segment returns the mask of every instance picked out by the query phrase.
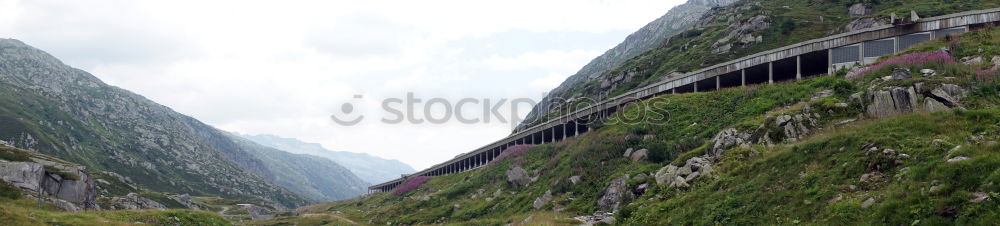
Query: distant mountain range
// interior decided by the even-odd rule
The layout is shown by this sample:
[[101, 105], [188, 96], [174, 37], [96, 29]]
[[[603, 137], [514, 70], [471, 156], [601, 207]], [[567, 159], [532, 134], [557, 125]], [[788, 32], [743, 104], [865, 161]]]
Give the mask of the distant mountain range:
[[319, 201], [329, 201], [356, 197], [364, 192], [366, 183], [337, 163], [326, 158], [288, 153], [254, 143], [217, 129], [129, 91], [106, 84], [87, 72], [67, 66], [51, 55], [13, 39], [0, 39], [0, 139], [16, 147], [39, 152], [84, 165], [92, 171], [111, 171], [130, 178], [139, 185], [155, 191], [204, 196], [218, 196], [238, 200], [249, 200], [282, 208], [289, 208]]
[[256, 135], [240, 134], [239, 136], [266, 146], [293, 153], [310, 155], [323, 157], [331, 160], [345, 167], [365, 181], [371, 184], [375, 184], [398, 178], [403, 174], [409, 174], [416, 171], [410, 166], [397, 160], [383, 159], [366, 154], [341, 151], [331, 151], [316, 143], [309, 143], [290, 138], [284, 138], [272, 135]]

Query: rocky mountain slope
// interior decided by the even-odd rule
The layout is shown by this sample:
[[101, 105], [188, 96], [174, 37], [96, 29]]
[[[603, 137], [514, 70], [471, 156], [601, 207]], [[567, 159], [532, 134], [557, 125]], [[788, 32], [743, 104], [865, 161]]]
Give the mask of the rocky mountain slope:
[[368, 184], [346, 168], [329, 159], [307, 154], [295, 154], [262, 145], [235, 135], [231, 135], [230, 139], [255, 158], [262, 161], [264, 168], [251, 168], [252, 171], [296, 193], [317, 201], [330, 201], [348, 199], [358, 197], [366, 192]]
[[586, 134], [550, 144], [516, 146], [487, 166], [464, 173], [433, 177], [413, 177], [391, 192], [379, 193], [369, 197], [300, 208], [309, 216], [279, 218], [272, 222], [298, 222], [327, 218], [390, 225], [451, 223], [473, 225], [567, 225], [590, 224], [657, 225], [770, 225], [801, 224], [843, 225], [866, 224], [910, 225], [993, 224], [1000, 215], [1000, 96], [1000, 28], [988, 29], [928, 42], [868, 66], [800, 81], [726, 89], [710, 92], [664, 95], [635, 106], [661, 106], [652, 108], [632, 107], [617, 113], [635, 115], [649, 110], [672, 118], [660, 124], [647, 123], [599, 125]]
[[341, 151], [331, 151], [316, 143], [308, 143], [291, 138], [284, 138], [272, 135], [261, 134], [261, 135], [240, 134], [241, 137], [272, 148], [297, 154], [303, 154], [322, 157], [329, 159], [348, 169], [353, 173], [366, 182], [370, 184], [377, 184], [397, 178], [403, 174], [409, 174], [416, 171], [408, 165], [397, 160], [384, 159], [361, 153], [357, 153]]
[[[342, 193], [331, 197], [337, 199], [360, 194], [360, 190], [331, 191], [331, 184], [344, 183], [345, 187], [355, 188], [361, 186], [350, 173], [335, 167], [277, 169], [276, 165], [292, 165], [299, 158], [287, 153], [265, 158], [261, 147], [247, 144], [224, 132], [128, 91], [105, 84], [87, 72], [69, 67], [50, 55], [14, 39], [1, 39], [0, 44], [0, 139], [14, 146], [50, 155], [86, 166], [91, 170], [113, 172], [129, 178], [139, 185], [157, 191], [177, 194], [212, 195], [255, 203], [263, 203], [277, 207], [293, 207], [309, 203], [310, 197], [319, 198], [295, 187], [287, 187], [273, 180], [283, 174], [308, 175], [330, 179], [310, 186], [315, 190]], [[349, 181], [329, 181], [336, 178], [327, 175], [342, 175]], [[324, 161], [324, 165], [337, 165], [331, 161]]]
[[688, 72], [741, 57], [795, 43], [839, 33], [886, 24], [891, 14], [909, 15], [912, 10], [922, 17], [928, 17], [970, 10], [1000, 7], [1000, 1], [992, 0], [959, 1], [941, 0], [893, 0], [871, 1], [854, 0], [836, 1], [762, 0], [743, 0], [721, 7], [712, 8], [700, 15], [681, 31], [666, 33], [655, 46], [611, 68], [586, 77], [574, 76], [552, 91], [550, 96], [531, 113], [520, 127], [526, 127], [534, 123], [543, 122], [550, 117], [549, 111], [573, 107], [567, 104], [585, 98], [600, 100], [622, 94], [630, 90], [660, 81], [678, 77]]
[[627, 36], [623, 42], [610, 49], [584, 66], [575, 74], [571, 76], [548, 94], [540, 104], [536, 105], [526, 117], [525, 122], [529, 122], [548, 113], [550, 109], [557, 108], [564, 99], [559, 98], [570, 98], [574, 92], [573, 88], [582, 84], [596, 79], [611, 70], [620, 66], [626, 61], [653, 48], [668, 38], [685, 30], [700, 19], [704, 13], [715, 7], [728, 5], [739, 0], [690, 0], [685, 3], [670, 9], [666, 14], [644, 26], [634, 33]]

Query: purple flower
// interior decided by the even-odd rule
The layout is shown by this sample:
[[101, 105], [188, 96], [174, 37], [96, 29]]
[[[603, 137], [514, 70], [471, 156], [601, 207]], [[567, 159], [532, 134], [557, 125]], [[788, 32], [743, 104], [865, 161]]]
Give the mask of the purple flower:
[[507, 158], [515, 157], [524, 153], [530, 150], [535, 145], [529, 144], [521, 144], [519, 145], [515, 145], [507, 148], [488, 165], [492, 165], [499, 164], [500, 161]]
[[394, 193], [397, 195], [401, 195], [416, 189], [420, 187], [423, 184], [427, 182], [431, 178], [428, 176], [413, 176], [404, 181], [400, 186], [395, 189]]
[[900, 66], [909, 66], [922, 65], [928, 63], [936, 63], [948, 65], [957, 63], [956, 62], [953, 57], [943, 52], [934, 52], [930, 53], [916, 53], [910, 54], [888, 59], [872, 65], [863, 68], [857, 73], [851, 73], [845, 78], [851, 80], [864, 76], [869, 72], [878, 70], [891, 65]]

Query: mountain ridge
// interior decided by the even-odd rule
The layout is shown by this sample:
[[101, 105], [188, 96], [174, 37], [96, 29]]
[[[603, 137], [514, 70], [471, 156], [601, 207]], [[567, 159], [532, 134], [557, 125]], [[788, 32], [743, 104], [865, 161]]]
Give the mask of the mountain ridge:
[[[316, 196], [308, 198], [291, 190], [288, 186], [274, 183], [273, 179], [280, 176], [275, 165], [260, 158], [253, 145], [240, 144], [224, 132], [130, 91], [106, 84], [91, 74], [64, 64], [54, 56], [14, 39], [0, 39], [0, 85], [5, 91], [0, 93], [0, 139], [14, 146], [39, 152], [82, 164], [96, 170], [112, 171], [134, 179], [138, 184], [156, 191], [197, 195], [216, 195], [233, 199], [261, 201], [279, 209], [298, 206], [321, 200], [331, 200]], [[337, 197], [347, 198], [364, 193], [361, 189], [344, 190], [352, 194]], [[299, 169], [298, 175], [309, 173]]]
[[365, 153], [358, 153], [343, 151], [334, 151], [327, 149], [320, 144], [301, 141], [293, 138], [287, 138], [266, 134], [253, 135], [236, 133], [236, 135], [266, 146], [296, 154], [307, 154], [327, 158], [347, 168], [364, 180], [370, 184], [375, 184], [394, 179], [403, 174], [409, 174], [416, 171], [411, 166], [395, 159], [385, 159], [369, 155]]

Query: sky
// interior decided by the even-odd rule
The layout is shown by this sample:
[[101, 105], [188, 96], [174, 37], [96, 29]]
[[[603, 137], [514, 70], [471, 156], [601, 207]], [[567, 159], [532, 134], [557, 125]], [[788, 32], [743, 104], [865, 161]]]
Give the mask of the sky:
[[[318, 143], [331, 150], [358, 152], [401, 161], [420, 170], [510, 135], [513, 117], [522, 117], [530, 111], [530, 104], [511, 105], [511, 100], [528, 98], [536, 101], [591, 60], [622, 41], [629, 34], [662, 15], [684, 0], [525, 0], [483, 1], [477, 0], [371, 1], [196, 1], [90, 0], [86, 1], [24, 0], [0, 0], [0, 37], [18, 39], [55, 56], [68, 65], [88, 71], [108, 84], [124, 88], [223, 130], [249, 134], [269, 134]], [[389, 124], [399, 115], [385, 108], [388, 99], [389, 107], [415, 119]], [[487, 124], [483, 115], [498, 106], [501, 118], [491, 115]], [[346, 120], [361, 119], [351, 126], [335, 122], [331, 117]], [[406, 101], [408, 93], [422, 102]]]

